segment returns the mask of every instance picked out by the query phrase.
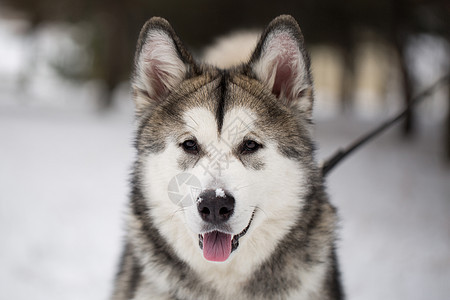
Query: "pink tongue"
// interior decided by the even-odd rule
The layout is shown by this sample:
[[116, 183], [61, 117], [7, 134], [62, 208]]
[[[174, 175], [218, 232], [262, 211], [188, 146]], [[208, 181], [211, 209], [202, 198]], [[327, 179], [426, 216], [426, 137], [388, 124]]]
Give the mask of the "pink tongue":
[[231, 252], [231, 236], [232, 235], [216, 231], [204, 234], [203, 239], [203, 252], [204, 258], [210, 261], [222, 262], [226, 260], [230, 256]]

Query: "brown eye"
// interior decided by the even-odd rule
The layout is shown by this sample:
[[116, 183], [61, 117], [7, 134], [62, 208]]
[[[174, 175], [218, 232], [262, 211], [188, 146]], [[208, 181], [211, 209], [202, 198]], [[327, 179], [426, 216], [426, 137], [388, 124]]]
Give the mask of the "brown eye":
[[246, 140], [243, 142], [242, 149], [242, 153], [244, 154], [248, 154], [256, 152], [261, 146], [261, 145], [256, 142], [252, 140]]
[[185, 152], [192, 154], [197, 154], [198, 152], [198, 146], [196, 141], [194, 140], [185, 140], [181, 145], [183, 148]]

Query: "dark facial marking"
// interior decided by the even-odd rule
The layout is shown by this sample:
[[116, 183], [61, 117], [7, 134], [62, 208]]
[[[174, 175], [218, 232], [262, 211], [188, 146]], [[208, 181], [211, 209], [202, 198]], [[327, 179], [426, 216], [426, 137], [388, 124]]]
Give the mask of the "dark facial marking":
[[224, 116], [225, 101], [227, 93], [227, 88], [228, 82], [229, 76], [230, 78], [228, 71], [222, 71], [222, 76], [220, 84], [218, 86], [219, 97], [218, 98], [219, 100], [216, 113], [216, 117], [218, 128], [218, 132], [220, 133], [222, 129]]

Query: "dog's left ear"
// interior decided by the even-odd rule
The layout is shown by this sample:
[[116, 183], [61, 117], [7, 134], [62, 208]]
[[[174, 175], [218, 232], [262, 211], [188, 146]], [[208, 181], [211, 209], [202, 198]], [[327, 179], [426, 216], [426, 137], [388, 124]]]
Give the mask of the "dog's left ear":
[[313, 87], [312, 78], [310, 72], [310, 60], [304, 45], [304, 40], [299, 26], [293, 17], [287, 15], [283, 15], [274, 19], [268, 26], [262, 35], [260, 40], [250, 60], [248, 66], [253, 74], [284, 104], [291, 107], [296, 106], [310, 118], [312, 113], [313, 101]]

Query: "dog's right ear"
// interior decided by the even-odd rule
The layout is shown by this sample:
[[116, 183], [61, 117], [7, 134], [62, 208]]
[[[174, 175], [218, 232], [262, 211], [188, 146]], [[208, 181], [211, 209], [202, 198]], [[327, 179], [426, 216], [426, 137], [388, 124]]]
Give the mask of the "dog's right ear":
[[141, 113], [166, 98], [173, 90], [178, 85], [194, 71], [195, 65], [191, 55], [186, 50], [168, 21], [162, 18], [154, 17], [146, 22], [142, 29], [139, 37], [135, 59], [135, 71], [132, 81], [133, 95], [136, 107], [136, 111], [137, 115], [141, 115]]

